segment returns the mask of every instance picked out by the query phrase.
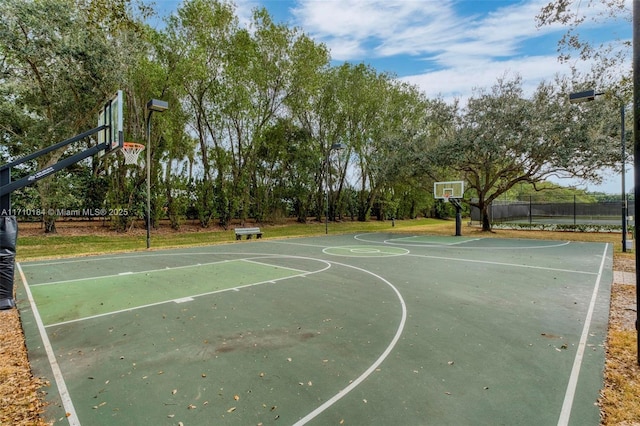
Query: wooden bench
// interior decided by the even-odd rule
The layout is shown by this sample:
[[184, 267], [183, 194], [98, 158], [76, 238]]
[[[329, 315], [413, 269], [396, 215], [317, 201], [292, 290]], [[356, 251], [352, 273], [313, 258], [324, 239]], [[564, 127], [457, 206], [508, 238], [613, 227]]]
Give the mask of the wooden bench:
[[259, 239], [262, 237], [262, 233], [259, 227], [253, 227], [251, 228], [235, 228], [235, 232], [236, 240], [241, 240], [242, 236], [245, 235], [247, 236], [246, 239], [251, 239], [253, 234], [257, 236], [255, 237]]

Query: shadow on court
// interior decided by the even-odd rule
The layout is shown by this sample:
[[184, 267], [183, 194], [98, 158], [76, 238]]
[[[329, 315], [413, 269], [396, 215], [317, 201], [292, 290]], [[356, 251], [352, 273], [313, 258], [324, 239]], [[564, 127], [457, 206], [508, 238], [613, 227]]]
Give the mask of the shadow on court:
[[47, 418], [60, 424], [109, 425], [242, 425], [299, 424], [496, 425], [599, 425], [599, 410], [595, 404], [601, 387], [611, 281], [612, 247], [604, 244], [377, 234], [269, 240], [167, 251], [156, 251], [22, 263], [18, 265], [20, 310], [34, 373], [51, 381]]

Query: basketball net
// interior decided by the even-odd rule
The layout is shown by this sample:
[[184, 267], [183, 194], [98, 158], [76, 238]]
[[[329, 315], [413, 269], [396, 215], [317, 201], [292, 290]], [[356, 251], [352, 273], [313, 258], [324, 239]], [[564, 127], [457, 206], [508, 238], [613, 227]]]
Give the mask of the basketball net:
[[448, 204], [450, 195], [449, 193], [445, 193], [443, 196], [445, 197], [443, 199], [446, 204], [447, 202]]
[[145, 149], [144, 145], [137, 143], [129, 142], [125, 142], [121, 150], [125, 158], [125, 164], [128, 165], [133, 164], [137, 164], [140, 153]]

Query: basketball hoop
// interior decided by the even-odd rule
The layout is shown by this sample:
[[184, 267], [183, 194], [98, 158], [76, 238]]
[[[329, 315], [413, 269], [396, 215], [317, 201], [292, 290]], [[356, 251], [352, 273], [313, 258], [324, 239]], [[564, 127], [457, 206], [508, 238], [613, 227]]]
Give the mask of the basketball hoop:
[[443, 200], [445, 203], [449, 203], [449, 198], [451, 194], [450, 193], [447, 193], [443, 194]]
[[123, 146], [121, 150], [124, 155], [125, 159], [125, 164], [128, 165], [133, 164], [137, 164], [140, 153], [145, 149], [144, 145], [138, 143], [128, 142], [124, 142]]

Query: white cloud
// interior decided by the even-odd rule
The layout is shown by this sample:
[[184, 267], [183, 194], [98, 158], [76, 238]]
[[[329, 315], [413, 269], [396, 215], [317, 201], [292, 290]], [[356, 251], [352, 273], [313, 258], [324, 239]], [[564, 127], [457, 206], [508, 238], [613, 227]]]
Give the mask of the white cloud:
[[[397, 59], [401, 63], [409, 58], [415, 63], [422, 59], [425, 71], [400, 78], [418, 86], [430, 96], [441, 95], [446, 99], [469, 97], [475, 88], [492, 86], [504, 73], [522, 76], [526, 93], [532, 93], [541, 80], [552, 80], [556, 74], [566, 74], [570, 69], [558, 62], [555, 44], [548, 41], [535, 43], [544, 36], [557, 33], [559, 38], [566, 28], [558, 24], [537, 28], [535, 18], [549, 0], [531, 0], [516, 2], [482, 2], [499, 6], [488, 13], [464, 14], [464, 7], [478, 6], [477, 0], [460, 1], [446, 0], [435, 1], [421, 0], [298, 0], [291, 12], [298, 26], [317, 40], [328, 45], [334, 60], [358, 62], [383, 58]], [[596, 7], [584, 8], [591, 18], [603, 11]]]
[[480, 88], [487, 88], [495, 84], [498, 78], [505, 76], [510, 77], [521, 76], [523, 80], [523, 90], [527, 96], [532, 94], [536, 89], [539, 83], [544, 80], [551, 81], [555, 75], [564, 73], [566, 67], [558, 62], [556, 56], [552, 55], [536, 56], [500, 61], [481, 60], [451, 68], [404, 77], [400, 80], [417, 86], [429, 97], [442, 97], [446, 102], [458, 98], [464, 103], [474, 90]]
[[[392, 56], [399, 54], [417, 54], [426, 51], [442, 49], [442, 43], [454, 41], [452, 34], [459, 20], [454, 17], [451, 0], [433, 1], [407, 0], [403, 1], [352, 0], [300, 0], [292, 12], [296, 19], [296, 23], [318, 41], [323, 42], [330, 48], [334, 60], [353, 60], [359, 57], [345, 56], [349, 51], [359, 55], [365, 53], [370, 57]], [[436, 44], [424, 46], [426, 40], [433, 40]], [[349, 42], [350, 49], [341, 48], [344, 42]]]

